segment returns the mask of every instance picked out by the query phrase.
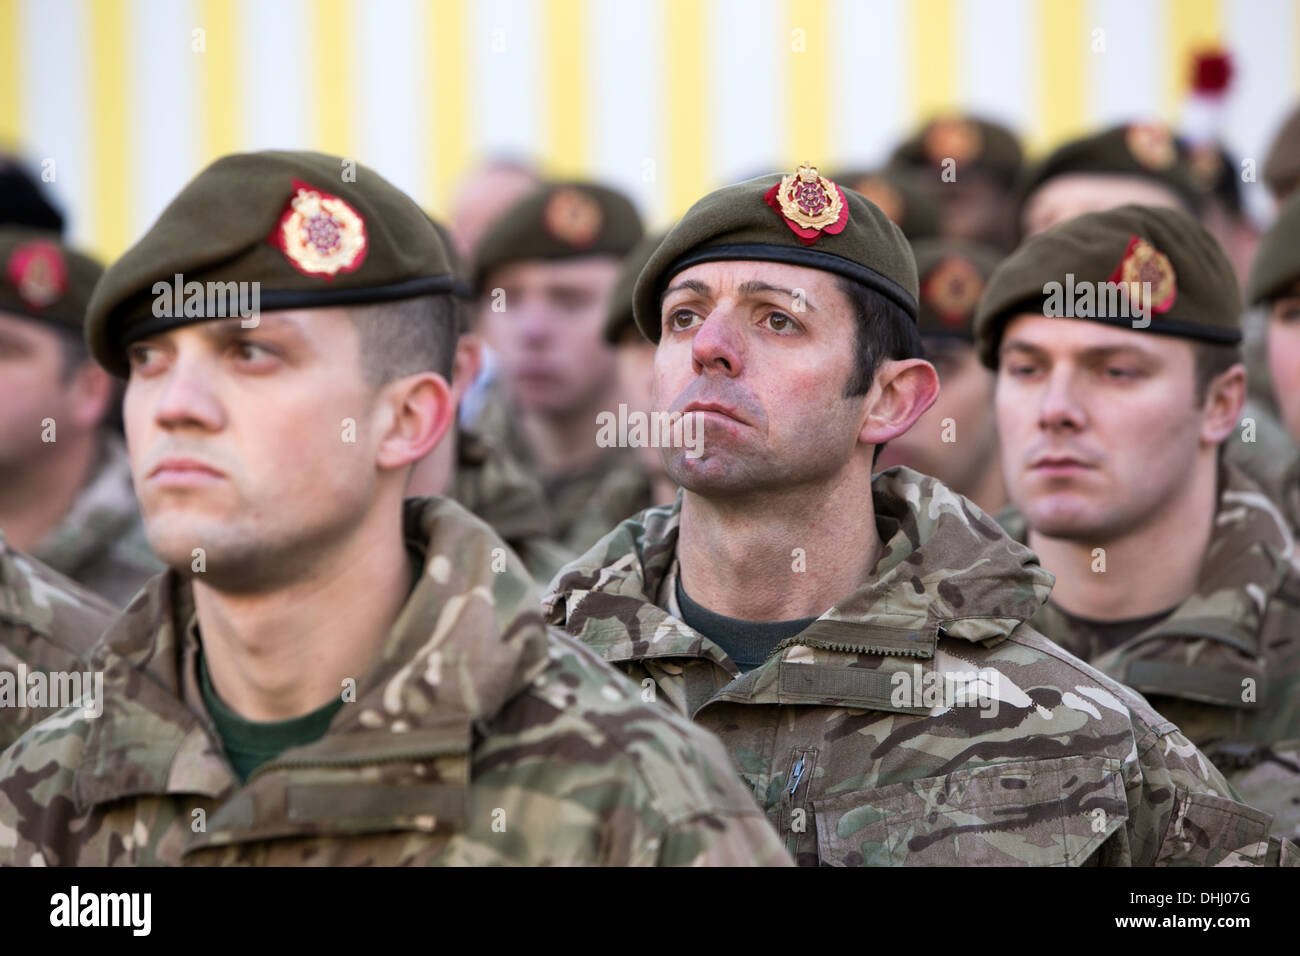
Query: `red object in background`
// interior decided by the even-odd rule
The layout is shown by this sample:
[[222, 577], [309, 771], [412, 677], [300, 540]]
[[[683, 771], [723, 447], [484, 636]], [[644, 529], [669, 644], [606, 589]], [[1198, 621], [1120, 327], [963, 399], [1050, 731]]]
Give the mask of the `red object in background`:
[[1192, 76], [1192, 88], [1194, 92], [1211, 95], [1225, 93], [1232, 79], [1233, 68], [1230, 55], [1226, 51], [1216, 50], [1197, 54], [1193, 57]]

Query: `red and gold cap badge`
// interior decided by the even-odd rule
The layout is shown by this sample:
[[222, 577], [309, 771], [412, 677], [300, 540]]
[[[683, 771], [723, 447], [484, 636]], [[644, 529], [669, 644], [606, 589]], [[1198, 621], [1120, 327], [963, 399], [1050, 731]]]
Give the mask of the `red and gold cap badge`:
[[1154, 313], [1165, 313], [1172, 307], [1177, 295], [1176, 275], [1169, 259], [1146, 240], [1134, 235], [1130, 240], [1119, 265], [1108, 281], [1124, 284], [1126, 288], [1134, 288], [1131, 284], [1138, 283], [1138, 307], [1143, 308], [1141, 283], [1150, 283], [1150, 310]]
[[965, 327], [983, 291], [984, 281], [978, 269], [969, 261], [961, 257], [951, 256], [939, 262], [924, 279], [921, 290], [923, 300], [938, 316], [945, 325], [956, 328]]
[[868, 176], [856, 181], [852, 188], [880, 208], [890, 220], [897, 224], [901, 223], [904, 213], [905, 205], [901, 192], [880, 176]]
[[800, 165], [796, 173], [785, 176], [764, 195], [764, 201], [779, 214], [804, 245], [812, 245], [824, 233], [833, 235], [842, 232], [848, 220], [848, 205], [838, 185], [826, 178], [819, 175], [817, 167], [805, 163]]
[[43, 241], [35, 241], [20, 246], [13, 251], [7, 263], [7, 278], [16, 289], [21, 299], [30, 307], [37, 310], [44, 309], [62, 297], [67, 288], [67, 266], [61, 251], [54, 243]]
[[271, 241], [281, 249], [292, 266], [304, 275], [329, 277], [355, 271], [364, 262], [368, 249], [368, 237], [364, 220], [345, 200], [298, 180], [293, 181], [295, 191], [271, 237]]
[[550, 234], [571, 247], [582, 248], [591, 245], [597, 237], [603, 224], [603, 215], [600, 205], [595, 199], [579, 190], [571, 187], [563, 187], [556, 190], [547, 201], [543, 211], [543, 225]]
[[1130, 153], [1138, 163], [1149, 169], [1158, 170], [1167, 169], [1175, 163], [1177, 155], [1172, 135], [1168, 127], [1158, 123], [1136, 123], [1128, 126], [1125, 133], [1125, 143]]
[[926, 130], [923, 140], [923, 149], [930, 162], [935, 165], [941, 165], [945, 159], [952, 159], [960, 164], [978, 155], [982, 151], [983, 143], [981, 131], [975, 124], [963, 119], [936, 120]]

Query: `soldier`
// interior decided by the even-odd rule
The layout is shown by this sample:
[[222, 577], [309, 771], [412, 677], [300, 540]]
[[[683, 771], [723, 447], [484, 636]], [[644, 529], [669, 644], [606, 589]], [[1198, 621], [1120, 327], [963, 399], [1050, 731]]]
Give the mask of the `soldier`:
[[1097, 133], [1066, 142], [1025, 172], [1017, 185], [1015, 222], [1022, 238], [1035, 235], [1080, 214], [1131, 204], [1177, 208], [1198, 216], [1203, 209], [1204, 192], [1168, 126], [1158, 122], [1122, 124]]
[[629, 200], [617, 191], [589, 183], [559, 183], [543, 187], [508, 209], [488, 231], [474, 253], [479, 328], [499, 359], [500, 402], [477, 423], [480, 431], [501, 445], [541, 480], [561, 544], [580, 554], [616, 521], [649, 505], [649, 489], [633, 448], [601, 446], [597, 440], [601, 413], [617, 413], [618, 385], [614, 351], [602, 336], [606, 312], [622, 260], [643, 236], [640, 218]]
[[[497, 444], [466, 426], [458, 425], [422, 460], [415, 465], [406, 491], [408, 497], [448, 495], [486, 522], [518, 554], [538, 585], [545, 585], [575, 555], [554, 540], [554, 526], [540, 484]], [[430, 219], [443, 242], [458, 281], [453, 292], [459, 332], [449, 389], [458, 410], [482, 366], [483, 346], [479, 335], [472, 329], [473, 297], [469, 272], [448, 230], [435, 220]]]
[[97, 262], [66, 247], [51, 233], [17, 227], [0, 227], [0, 478], [0, 524], [11, 544], [118, 605], [125, 605], [147, 579], [162, 568], [145, 542], [124, 447], [118, 434], [106, 424], [120, 393], [112, 379], [89, 358], [83, 338], [83, 319], [91, 291], [102, 270]]
[[1229, 261], [1208, 232], [1180, 210], [1128, 206], [1076, 218], [1026, 242], [992, 276], [976, 316], [976, 337], [982, 360], [997, 371], [996, 405], [1007, 489], [1016, 510], [1004, 517], [1011, 535], [1034, 550], [1057, 579], [1051, 601], [1038, 610], [1031, 623], [1051, 640], [1141, 693], [1211, 759], [1249, 804], [1274, 814], [1277, 833], [1300, 837], [1300, 579], [1291, 531], [1259, 486], [1219, 454], [1233, 432], [1245, 397], [1245, 374], [1238, 354], [1240, 297]]
[[919, 240], [939, 237], [941, 230], [941, 209], [934, 195], [935, 187], [928, 182], [929, 172], [889, 167], [877, 171], [859, 170], [842, 172], [832, 177], [836, 182], [843, 183], [875, 204], [902, 230], [906, 238], [914, 243]]
[[802, 165], [796, 174], [735, 184], [706, 196], [668, 233], [635, 287], [636, 323], [658, 345], [655, 361], [657, 407], [697, 417], [705, 431], [702, 456], [669, 448], [665, 465], [684, 490], [673, 506], [652, 508], [624, 522], [557, 578], [545, 603], [547, 617], [655, 691], [664, 705], [716, 732], [797, 862], [807, 864], [1104, 864], [1276, 862], [1297, 848], [1267, 837], [1269, 815], [1244, 805], [1180, 732], [1132, 692], [1058, 648], [1026, 623], [1046, 601], [1053, 577], [980, 510], [933, 479], [901, 468], [870, 478], [874, 448], [906, 431], [933, 401], [939, 385], [933, 368], [922, 359], [915, 325], [917, 280], [912, 253], [900, 231], [870, 202]]
[[507, 158], [497, 158], [484, 163], [467, 174], [458, 186], [451, 210], [451, 232], [456, 251], [467, 259], [486, 231], [507, 208], [540, 186], [540, 179], [536, 170], [527, 163]]
[[[447, 383], [456, 337], [450, 266], [434, 227], [410, 199], [365, 167], [318, 153], [269, 152], [222, 157], [189, 183], [144, 237], [105, 274], [90, 305], [87, 334], [93, 356], [117, 375], [129, 376], [125, 405], [129, 449], [150, 541], [169, 566], [110, 628], [92, 657], [105, 676], [103, 715], [93, 721], [67, 709], [31, 729], [0, 758], [0, 864], [780, 863], [784, 858], [749, 797], [737, 785], [716, 742], [681, 720], [664, 720], [615, 672], [539, 620], [536, 589], [488, 526], [448, 499], [401, 500], [409, 471], [452, 423]], [[257, 290], [264, 310], [209, 309], [201, 299], [241, 286]], [[186, 302], [166, 292], [175, 275]]]
[[920, 296], [917, 324], [925, 356], [934, 366], [943, 386], [937, 399], [913, 427], [889, 442], [877, 459], [876, 470], [902, 465], [931, 476], [993, 515], [1007, 504], [999, 458], [995, 416], [992, 407], [994, 376], [982, 365], [974, 348], [972, 318], [984, 285], [1002, 256], [993, 248], [949, 239], [912, 241], [917, 266]]
[[1006, 250], [1013, 244], [1011, 202], [1014, 186], [1023, 162], [1021, 147], [1014, 133], [1003, 125], [976, 117], [950, 116], [933, 119], [896, 148], [890, 160], [892, 170], [917, 173], [941, 208], [941, 235], [948, 238], [978, 242]]
[[1300, 106], [1296, 106], [1290, 113], [1275, 136], [1262, 170], [1263, 178], [1274, 198], [1280, 203], [1287, 199], [1300, 184]]
[[[111, 604], [48, 567], [13, 549], [0, 533], [0, 752], [4, 751], [28, 727], [55, 712], [64, 703], [51, 698], [51, 691], [62, 686], [72, 687], [93, 697], [94, 691], [81, 677], [87, 672], [88, 651], [119, 612]], [[49, 677], [57, 673], [77, 677], [66, 685]], [[39, 672], [48, 676], [33, 679]], [[92, 713], [97, 702], [90, 700]]]

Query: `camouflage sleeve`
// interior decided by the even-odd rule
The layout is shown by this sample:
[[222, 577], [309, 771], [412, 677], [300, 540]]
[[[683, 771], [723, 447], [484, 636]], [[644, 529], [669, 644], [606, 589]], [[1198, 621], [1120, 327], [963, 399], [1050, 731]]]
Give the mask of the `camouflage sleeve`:
[[1245, 804], [1230, 783], [1176, 727], [1167, 721], [1152, 727], [1134, 715], [1138, 755], [1136, 774], [1127, 783], [1130, 818], [1127, 825], [1133, 865], [1195, 865], [1265, 865], [1281, 856], [1280, 849], [1270, 853], [1269, 829], [1272, 816]]
[[[77, 862], [71, 841], [76, 817], [73, 780], [82, 755], [89, 726], [79, 707], [69, 707], [59, 711], [31, 728], [0, 756], [0, 866], [67, 865]], [[87, 839], [95, 834], [81, 834]]]

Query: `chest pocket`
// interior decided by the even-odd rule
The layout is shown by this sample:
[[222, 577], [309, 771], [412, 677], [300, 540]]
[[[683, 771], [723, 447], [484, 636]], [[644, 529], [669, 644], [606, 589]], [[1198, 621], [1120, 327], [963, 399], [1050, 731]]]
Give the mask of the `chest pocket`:
[[941, 865], [989, 865], [1081, 866], [1127, 819], [1128, 811], [1118, 759], [1086, 756], [1012, 762], [972, 768], [871, 790], [831, 795], [813, 800], [820, 865], [862, 866]]

